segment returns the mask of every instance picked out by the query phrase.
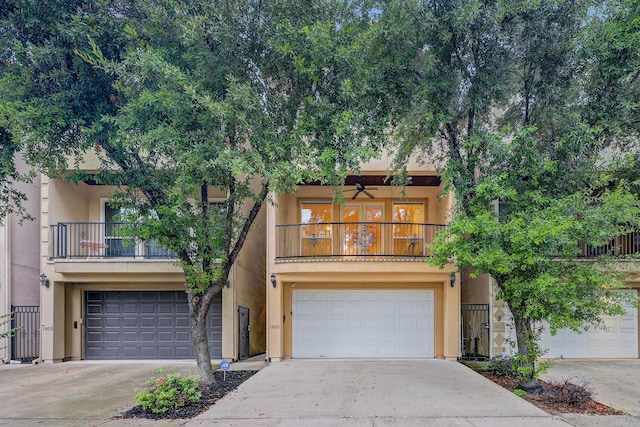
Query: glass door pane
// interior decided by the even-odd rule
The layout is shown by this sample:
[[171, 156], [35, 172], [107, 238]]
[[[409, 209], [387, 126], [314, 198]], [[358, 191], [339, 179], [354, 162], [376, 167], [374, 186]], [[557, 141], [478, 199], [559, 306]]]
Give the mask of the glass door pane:
[[357, 206], [345, 206], [342, 213], [343, 231], [343, 251], [344, 255], [358, 255], [359, 253], [357, 242], [360, 217], [360, 208]]
[[332, 242], [332, 214], [333, 206], [332, 202], [306, 202], [301, 204], [301, 217], [300, 244], [301, 256], [326, 256], [331, 254], [333, 245]]
[[424, 250], [424, 203], [393, 203], [393, 243], [395, 255], [418, 256], [423, 256]]
[[382, 225], [380, 224], [383, 220], [383, 206], [370, 204], [352, 204], [344, 206], [342, 213], [343, 230], [343, 253], [346, 255], [378, 255], [382, 254]]
[[122, 226], [122, 216], [128, 213], [125, 209], [111, 207], [107, 204], [104, 205], [105, 231], [104, 243], [108, 246], [105, 250], [105, 256], [110, 257], [134, 257], [135, 253], [135, 240], [123, 238], [120, 234]]

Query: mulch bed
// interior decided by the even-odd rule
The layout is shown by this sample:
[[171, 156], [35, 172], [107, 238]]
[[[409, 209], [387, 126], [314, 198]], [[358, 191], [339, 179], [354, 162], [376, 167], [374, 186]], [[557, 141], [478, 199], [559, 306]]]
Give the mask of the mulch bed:
[[255, 374], [258, 371], [227, 371], [225, 380], [222, 370], [214, 373], [216, 384], [202, 392], [202, 398], [200, 402], [196, 404], [191, 404], [176, 410], [171, 410], [164, 413], [154, 413], [144, 410], [138, 405], [113, 418], [120, 419], [142, 418], [158, 420], [163, 419], [180, 419], [193, 418], [206, 410], [218, 400], [225, 396], [228, 393], [234, 390], [245, 381]]
[[[548, 413], [552, 415], [559, 415], [563, 413], [569, 413], [595, 415], [625, 415], [620, 411], [598, 402], [590, 398], [586, 398], [581, 401], [579, 406], [556, 401], [551, 397], [554, 395], [553, 390], [556, 385], [540, 380], [539, 383], [546, 391], [540, 394], [528, 393], [522, 397], [524, 399]], [[518, 381], [512, 378], [498, 376], [490, 372], [475, 370], [495, 383], [512, 392], [517, 389]]]

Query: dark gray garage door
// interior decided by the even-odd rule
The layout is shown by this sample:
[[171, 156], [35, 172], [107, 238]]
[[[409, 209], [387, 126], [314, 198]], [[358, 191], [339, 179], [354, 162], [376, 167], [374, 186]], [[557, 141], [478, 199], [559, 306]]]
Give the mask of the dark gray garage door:
[[[189, 313], [186, 293], [181, 291], [90, 291], [85, 293], [85, 358], [94, 360], [117, 359], [189, 359], [194, 358], [191, 340]], [[208, 316], [207, 327], [212, 358], [221, 358], [222, 324], [222, 297], [220, 293], [213, 302]]]

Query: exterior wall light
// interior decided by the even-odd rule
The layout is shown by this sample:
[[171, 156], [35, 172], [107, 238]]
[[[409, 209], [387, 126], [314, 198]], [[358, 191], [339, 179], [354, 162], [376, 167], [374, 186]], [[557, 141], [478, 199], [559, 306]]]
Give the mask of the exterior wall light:
[[453, 288], [455, 284], [456, 279], [454, 274], [451, 274], [450, 277], [450, 287], [452, 287]]
[[41, 285], [47, 288], [51, 287], [50, 286], [50, 281], [44, 273], [42, 273], [39, 277], [39, 281]]
[[271, 285], [272, 283], [273, 288], [276, 288], [277, 283], [276, 276], [273, 272], [270, 277]]

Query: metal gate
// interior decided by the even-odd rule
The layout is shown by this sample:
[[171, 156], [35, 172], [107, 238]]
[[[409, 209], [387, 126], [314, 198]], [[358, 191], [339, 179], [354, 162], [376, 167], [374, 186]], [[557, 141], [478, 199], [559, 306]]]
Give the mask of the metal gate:
[[489, 331], [489, 304], [461, 304], [462, 316], [462, 322], [461, 329], [462, 335], [462, 358], [469, 359], [489, 359]]
[[39, 306], [12, 306], [11, 310], [13, 314], [11, 328], [20, 328], [12, 338], [11, 345], [11, 360], [30, 361], [39, 358], [39, 335], [40, 331], [39, 327], [40, 323], [39, 318]]

